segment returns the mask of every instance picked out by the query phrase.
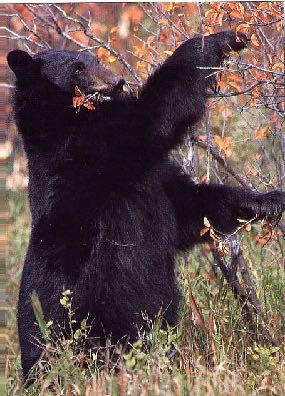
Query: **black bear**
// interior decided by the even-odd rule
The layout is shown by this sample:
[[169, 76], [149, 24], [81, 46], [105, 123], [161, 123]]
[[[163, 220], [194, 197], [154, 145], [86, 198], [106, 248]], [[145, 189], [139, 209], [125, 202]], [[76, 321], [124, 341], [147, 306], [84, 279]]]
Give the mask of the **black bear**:
[[[118, 77], [91, 54], [86, 52], [47, 50], [32, 57], [25, 52], [17, 50], [8, 53], [8, 64], [17, 77], [14, 99], [14, 110], [18, 129], [22, 136], [29, 166], [29, 193], [32, 218], [32, 229], [24, 266], [19, 297], [18, 322], [23, 372], [25, 377], [40, 356], [41, 350], [36, 341], [40, 336], [29, 297], [34, 290], [38, 294], [46, 320], [64, 326], [65, 311], [59, 302], [63, 289], [70, 289], [73, 294], [73, 308], [78, 321], [88, 316], [93, 324], [93, 335], [99, 338], [107, 334], [116, 342], [126, 335], [132, 341], [145, 323], [142, 312], [152, 319], [162, 310], [166, 322], [173, 326], [176, 322], [180, 296], [174, 273], [174, 258], [177, 251], [182, 251], [201, 241], [200, 233], [205, 215], [217, 229], [225, 233], [234, 230], [238, 223], [237, 218], [264, 218], [281, 214], [285, 206], [285, 193], [277, 191], [263, 194], [240, 188], [223, 185], [196, 185], [168, 157], [169, 151], [181, 142], [188, 126], [196, 123], [203, 114], [209, 87], [215, 82], [211, 68], [220, 66], [226, 53], [232, 50], [238, 51], [245, 47], [245, 37], [231, 32], [222, 32], [204, 37], [195, 37], [183, 43], [148, 79], [138, 97], [122, 93], [123, 79]], [[76, 91], [82, 93], [80, 112], [72, 105]]]

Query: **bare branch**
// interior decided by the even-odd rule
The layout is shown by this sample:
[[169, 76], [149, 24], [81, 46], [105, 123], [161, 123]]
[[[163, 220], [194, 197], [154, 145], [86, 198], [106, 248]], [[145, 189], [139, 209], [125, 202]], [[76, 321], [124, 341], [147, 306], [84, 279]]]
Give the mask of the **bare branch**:
[[0, 35], [0, 38], [6, 38], [10, 40], [22, 40], [28, 42], [37, 46], [41, 48], [42, 49], [46, 47], [44, 45], [32, 40], [29, 36], [27, 37], [28, 36], [18, 34], [7, 27], [5, 26], [0, 26], [0, 30], [2, 29], [10, 34], [10, 36], [8, 35]]
[[226, 159], [219, 154], [218, 150], [211, 146], [206, 143], [194, 138], [193, 141], [197, 146], [207, 150], [209, 150], [209, 151], [213, 157], [214, 158], [220, 163], [227, 172], [243, 186], [247, 188], [248, 188], [248, 184], [233, 168]]

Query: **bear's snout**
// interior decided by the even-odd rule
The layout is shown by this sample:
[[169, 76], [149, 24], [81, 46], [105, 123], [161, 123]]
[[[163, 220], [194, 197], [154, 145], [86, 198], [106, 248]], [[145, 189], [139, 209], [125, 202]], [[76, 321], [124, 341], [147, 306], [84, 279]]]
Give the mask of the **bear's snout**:
[[113, 92], [116, 93], [121, 92], [123, 90], [123, 86], [124, 86], [126, 82], [122, 77], [118, 77], [116, 78], [115, 78], [113, 86], [114, 86], [113, 88]]

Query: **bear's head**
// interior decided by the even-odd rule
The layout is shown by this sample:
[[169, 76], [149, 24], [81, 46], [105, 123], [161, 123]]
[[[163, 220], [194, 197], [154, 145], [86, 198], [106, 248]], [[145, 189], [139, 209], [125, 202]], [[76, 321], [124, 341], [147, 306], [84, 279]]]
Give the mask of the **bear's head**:
[[111, 70], [101, 63], [101, 61], [89, 52], [83, 52], [59, 50], [50, 49], [31, 56], [26, 52], [19, 50], [15, 50], [10, 52], [7, 57], [8, 65], [16, 75], [18, 84], [22, 84], [32, 86], [41, 82], [45, 82], [51, 85], [57, 90], [67, 95], [74, 96], [77, 89], [84, 95], [99, 93], [101, 98], [108, 98], [109, 100], [121, 93], [125, 82], [123, 78], [118, 76]]

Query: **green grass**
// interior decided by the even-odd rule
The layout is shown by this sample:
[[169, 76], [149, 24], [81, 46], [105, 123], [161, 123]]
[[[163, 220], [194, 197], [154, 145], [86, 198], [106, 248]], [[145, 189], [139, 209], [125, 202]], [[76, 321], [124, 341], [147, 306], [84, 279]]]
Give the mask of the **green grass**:
[[6, 389], [5, 378], [2, 376], [0, 376], [0, 396], [5, 396], [7, 392], [6, 393]]
[[[16, 299], [23, 259], [29, 233], [29, 220], [26, 203], [21, 197], [17, 197], [10, 203], [14, 219], [10, 232], [13, 253], [10, 258], [8, 267], [9, 283], [8, 288], [11, 294], [11, 305], [9, 321], [10, 337], [9, 377], [7, 378], [9, 395], [179, 395], [246, 395], [250, 394], [279, 395], [285, 394], [285, 347], [284, 340], [285, 318], [284, 290], [285, 276], [283, 256], [284, 242], [281, 236], [263, 248], [255, 243], [255, 237], [260, 231], [259, 226], [254, 226], [252, 231], [244, 235], [243, 251], [255, 283], [258, 296], [262, 303], [265, 316], [264, 323], [277, 341], [277, 345], [271, 345], [259, 334], [258, 325], [254, 334], [250, 334], [241, 316], [241, 307], [236, 301], [219, 271], [214, 277], [210, 264], [212, 258], [205, 245], [191, 251], [186, 259], [181, 257], [177, 259], [177, 274], [184, 297], [180, 315], [181, 320], [176, 328], [161, 329], [159, 317], [155, 323], [149, 324], [151, 330], [148, 336], [148, 350], [142, 347], [141, 341], [136, 342], [127, 354], [122, 355], [119, 347], [86, 352], [83, 348], [88, 334], [88, 327], [85, 322], [78, 324], [79, 328], [68, 340], [60, 336], [56, 341], [50, 337], [48, 327], [41, 318], [39, 306], [36, 300], [34, 305], [38, 310], [39, 325], [46, 336], [45, 351], [41, 365], [37, 369], [39, 376], [37, 382], [25, 392], [22, 383], [15, 322]], [[72, 320], [72, 294], [67, 293], [62, 301]], [[195, 312], [193, 301], [197, 304], [200, 316]]]

